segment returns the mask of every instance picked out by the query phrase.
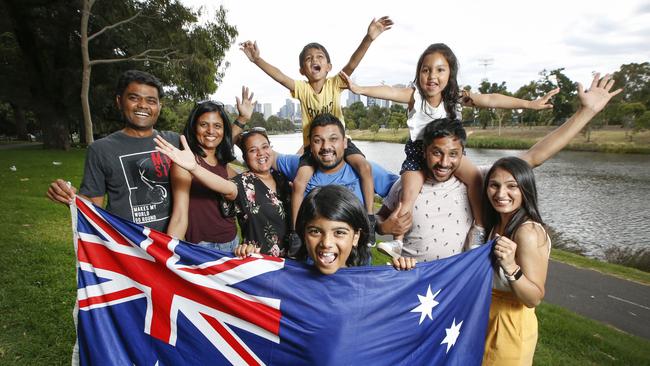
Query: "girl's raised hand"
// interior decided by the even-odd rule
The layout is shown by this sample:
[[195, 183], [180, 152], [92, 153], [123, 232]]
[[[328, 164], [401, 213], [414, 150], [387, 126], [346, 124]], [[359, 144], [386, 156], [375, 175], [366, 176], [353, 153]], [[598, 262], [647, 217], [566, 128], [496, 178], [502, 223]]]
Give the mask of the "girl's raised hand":
[[345, 72], [341, 71], [338, 75], [344, 80], [347, 85], [347, 89], [356, 94], [359, 94], [359, 90], [358, 87]]
[[184, 135], [179, 137], [184, 150], [181, 150], [172, 145], [159, 135], [154, 138], [156, 145], [156, 150], [168, 156], [174, 163], [191, 172], [197, 167], [196, 159], [187, 142]]
[[538, 110], [548, 109], [553, 108], [553, 104], [551, 102], [550, 104], [550, 99], [555, 95], [559, 93], [560, 89], [559, 87], [552, 90], [548, 93], [542, 97], [533, 101], [530, 102], [529, 109]]
[[610, 92], [614, 84], [614, 80], [610, 74], [606, 74], [601, 80], [600, 73], [596, 73], [592, 81], [590, 88], [585, 92], [581, 83], [578, 83], [578, 92], [579, 98], [583, 107], [591, 110], [596, 113], [600, 112], [607, 104], [612, 97], [623, 91], [622, 87], [612, 92]]
[[373, 18], [368, 27], [367, 34], [374, 41], [383, 31], [391, 29], [393, 22], [388, 16], [384, 16], [378, 19]]

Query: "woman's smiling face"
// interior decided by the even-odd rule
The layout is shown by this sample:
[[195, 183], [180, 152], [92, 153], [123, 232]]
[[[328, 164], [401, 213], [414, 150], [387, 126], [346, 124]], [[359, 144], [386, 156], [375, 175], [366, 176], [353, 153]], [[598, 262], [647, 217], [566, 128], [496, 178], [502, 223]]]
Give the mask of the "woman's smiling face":
[[309, 255], [313, 260], [315, 265], [320, 272], [324, 274], [333, 274], [340, 268], [346, 267], [346, 262], [353, 248], [358, 244], [360, 233], [356, 231], [348, 224], [344, 222], [330, 220], [317, 215], [314, 219], [307, 223], [305, 230], [305, 244]]

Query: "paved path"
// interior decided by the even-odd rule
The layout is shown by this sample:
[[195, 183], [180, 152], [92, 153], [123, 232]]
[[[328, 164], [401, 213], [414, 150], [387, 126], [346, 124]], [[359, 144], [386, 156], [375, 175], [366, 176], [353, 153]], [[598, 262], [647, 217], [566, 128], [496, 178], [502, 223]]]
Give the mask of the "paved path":
[[592, 270], [583, 269], [552, 260], [549, 265], [546, 287], [546, 295], [544, 301], [561, 306], [589, 318], [597, 320], [634, 335], [650, 339], [650, 286], [624, 280]]

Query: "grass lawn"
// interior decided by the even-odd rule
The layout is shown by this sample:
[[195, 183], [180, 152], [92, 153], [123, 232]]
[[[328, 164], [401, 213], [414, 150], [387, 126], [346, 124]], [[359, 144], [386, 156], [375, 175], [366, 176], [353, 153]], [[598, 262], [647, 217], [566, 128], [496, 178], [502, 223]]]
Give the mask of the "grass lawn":
[[[0, 250], [4, 253], [0, 258], [1, 277], [0, 298], [0, 365], [44, 365], [68, 363], [75, 335], [71, 315], [75, 293], [75, 264], [71, 236], [69, 211], [64, 206], [53, 204], [44, 197], [49, 182], [58, 177], [69, 179], [76, 187], [80, 184], [85, 150], [74, 150], [69, 152], [47, 151], [31, 148], [0, 150], [0, 177], [3, 198], [0, 202]], [[555, 306], [544, 304], [538, 308], [540, 336], [535, 363], [541, 365], [598, 365], [603, 364], [650, 365], [650, 341], [628, 335]], [[375, 252], [374, 264], [385, 264], [389, 258]], [[16, 172], [8, 170], [11, 165], [16, 165]]]

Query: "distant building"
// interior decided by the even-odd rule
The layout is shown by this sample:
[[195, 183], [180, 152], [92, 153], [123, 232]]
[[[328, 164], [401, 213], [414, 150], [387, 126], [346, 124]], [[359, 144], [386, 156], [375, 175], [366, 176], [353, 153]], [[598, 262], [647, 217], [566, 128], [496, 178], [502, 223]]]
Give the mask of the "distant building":
[[372, 97], [367, 97], [367, 107], [369, 108], [375, 105], [380, 106], [379, 103], [380, 100], [376, 98]]
[[254, 107], [254, 112], [261, 113], [263, 114], [263, 105], [260, 103], [256, 103]]
[[346, 102], [346, 106], [348, 107], [354, 103], [362, 101], [361, 100], [360, 95], [354, 93], [348, 90], [348, 97]]
[[264, 103], [263, 106], [263, 110], [264, 118], [267, 119], [272, 115], [272, 104], [270, 103]]
[[292, 101], [292, 100], [287, 98], [284, 106], [281, 107], [279, 112], [278, 113], [278, 117], [287, 119], [292, 120], [294, 119], [295, 113], [295, 107]]
[[225, 104], [224, 107], [227, 113], [233, 114], [237, 113], [237, 110], [235, 106], [229, 104]]

